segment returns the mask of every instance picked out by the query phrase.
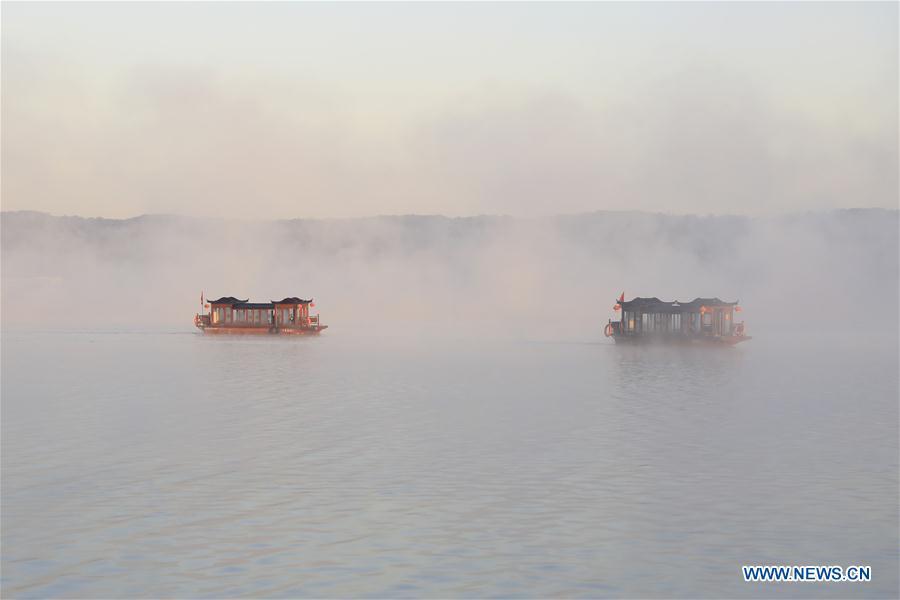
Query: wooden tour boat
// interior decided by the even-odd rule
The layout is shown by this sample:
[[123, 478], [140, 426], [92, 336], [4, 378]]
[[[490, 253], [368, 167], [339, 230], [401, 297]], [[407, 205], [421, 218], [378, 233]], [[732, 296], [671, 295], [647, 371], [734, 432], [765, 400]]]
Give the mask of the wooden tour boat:
[[[276, 334], [299, 335], [316, 335], [329, 326], [320, 324], [319, 315], [309, 315], [309, 307], [316, 307], [312, 299], [306, 300], [296, 297], [288, 297], [281, 300], [264, 303], [254, 303], [232, 297], [224, 297], [204, 303], [201, 293], [201, 313], [194, 315], [194, 325], [205, 333], [226, 334]], [[202, 310], [209, 309], [207, 313]]]
[[744, 322], [735, 323], [735, 314], [742, 310], [737, 302], [725, 302], [717, 298], [696, 298], [689, 302], [665, 302], [655, 297], [649, 298], [637, 297], [629, 301], [625, 301], [623, 292], [613, 308], [617, 312], [621, 311], [621, 321], [608, 320], [604, 333], [616, 342], [651, 342], [702, 343], [732, 345], [752, 339], [745, 334]]

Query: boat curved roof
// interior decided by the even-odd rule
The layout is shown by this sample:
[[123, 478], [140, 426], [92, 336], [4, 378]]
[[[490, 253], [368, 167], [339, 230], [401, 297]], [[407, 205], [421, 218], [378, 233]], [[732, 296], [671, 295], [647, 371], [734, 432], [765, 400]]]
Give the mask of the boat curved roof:
[[279, 304], [310, 304], [312, 300], [307, 300], [296, 297], [287, 297], [281, 300], [271, 300], [266, 303], [252, 303], [247, 299], [241, 299], [230, 296], [226, 296], [215, 300], [206, 300], [211, 304], [226, 304], [234, 306], [238, 308], [269, 308]]
[[214, 300], [207, 300], [211, 304], [233, 304], [246, 303], [249, 299], [242, 300], [234, 297], [227, 296]]
[[636, 297], [629, 301], [617, 302], [624, 310], [645, 310], [657, 312], [699, 312], [700, 308], [704, 306], [708, 308], [714, 307], [725, 308], [738, 305], [738, 301], [730, 302], [723, 301], [717, 297], [709, 298], [704, 298], [698, 297], [690, 301], [684, 302], [676, 300], [672, 301], [664, 301], [654, 297], [642, 298], [644, 297]]

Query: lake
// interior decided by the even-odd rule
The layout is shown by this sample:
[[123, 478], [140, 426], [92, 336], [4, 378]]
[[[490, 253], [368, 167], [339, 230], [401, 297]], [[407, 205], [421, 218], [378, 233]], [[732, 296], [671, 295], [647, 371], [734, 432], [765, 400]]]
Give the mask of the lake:
[[[4, 597], [763, 597], [898, 597], [898, 337], [761, 335], [735, 348], [623, 347], [591, 331], [582, 341], [450, 339], [439, 335], [394, 339], [348, 334], [335, 326], [319, 338], [208, 337], [192, 332], [2, 333], [2, 589]], [[743, 582], [741, 565], [872, 565], [869, 583], [767, 584]]]

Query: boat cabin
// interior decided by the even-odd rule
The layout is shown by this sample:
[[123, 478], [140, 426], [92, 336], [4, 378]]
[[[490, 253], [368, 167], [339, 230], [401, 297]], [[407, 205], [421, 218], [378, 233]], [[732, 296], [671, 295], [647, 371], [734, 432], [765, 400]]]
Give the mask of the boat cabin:
[[716, 298], [696, 298], [688, 302], [671, 301], [663, 301], [655, 297], [649, 298], [638, 297], [626, 302], [623, 294], [614, 307], [615, 312], [621, 311], [621, 321], [608, 321], [606, 329], [606, 337], [612, 337], [617, 341], [631, 341], [655, 339], [661, 340], [708, 341], [719, 341], [729, 343], [735, 343], [749, 339], [744, 333], [744, 322], [735, 323], [735, 314], [742, 311], [737, 302], [726, 302]]
[[317, 333], [328, 326], [320, 325], [318, 315], [310, 315], [309, 310], [314, 301], [293, 297], [261, 303], [228, 296], [209, 301], [203, 307], [209, 309], [208, 314], [199, 314], [195, 316], [195, 325], [206, 332], [239, 333], [265, 332], [270, 333]]

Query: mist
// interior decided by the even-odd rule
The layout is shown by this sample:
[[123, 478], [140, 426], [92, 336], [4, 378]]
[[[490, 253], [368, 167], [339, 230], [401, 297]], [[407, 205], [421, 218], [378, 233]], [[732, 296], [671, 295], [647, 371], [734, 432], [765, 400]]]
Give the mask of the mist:
[[384, 336], [428, 335], [553, 340], [597, 340], [619, 294], [683, 300], [711, 296], [742, 303], [748, 332], [802, 331], [896, 333], [898, 296], [898, 210], [869, 209], [806, 213], [767, 218], [600, 212], [544, 218], [400, 216], [355, 219], [252, 221], [150, 215], [124, 220], [53, 216], [31, 212], [2, 213], [2, 313], [4, 328], [145, 330], [154, 329], [189, 330], [203, 291], [207, 299], [230, 295], [262, 302], [290, 295], [313, 298], [330, 335], [358, 334]]
[[[3, 2], [0, 38], [0, 331], [2, 418], [2, 598], [487, 598], [900, 597], [898, 563], [900, 287], [900, 43], [897, 2]], [[671, 301], [713, 297], [740, 304], [744, 334], [699, 344], [631, 344], [603, 336], [620, 294]], [[224, 295], [262, 303], [292, 296], [314, 300], [323, 335], [205, 335], [193, 323], [204, 302]], [[865, 566], [870, 581], [755, 583], [741, 566], [793, 565], [818, 573]]]
[[453, 3], [348, 5], [269, 3], [260, 6], [150, 3], [105, 4], [9, 3], [2, 24], [3, 209], [121, 218], [157, 213], [244, 218], [360, 218], [377, 214], [509, 214], [526, 217], [605, 210], [762, 215], [856, 207], [896, 208], [898, 186], [898, 86], [897, 5], [890, 3], [744, 3], [723, 5], [599, 3]]

